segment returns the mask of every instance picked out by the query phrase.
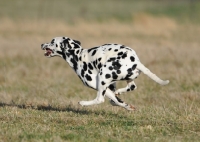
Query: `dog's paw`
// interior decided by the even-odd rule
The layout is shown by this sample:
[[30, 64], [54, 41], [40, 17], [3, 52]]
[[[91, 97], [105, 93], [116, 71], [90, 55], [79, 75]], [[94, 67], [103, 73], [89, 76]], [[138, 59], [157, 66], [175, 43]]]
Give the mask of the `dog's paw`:
[[137, 109], [132, 105], [128, 105], [124, 108], [130, 111], [135, 111]]

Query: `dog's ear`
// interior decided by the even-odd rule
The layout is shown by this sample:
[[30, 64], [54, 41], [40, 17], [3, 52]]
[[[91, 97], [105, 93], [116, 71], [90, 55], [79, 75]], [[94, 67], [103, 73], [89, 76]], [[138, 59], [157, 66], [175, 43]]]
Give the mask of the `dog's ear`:
[[67, 38], [68, 39], [64, 39], [63, 42], [65, 48], [69, 47], [68, 48], [70, 49], [75, 48], [81, 48], [79, 46], [81, 45], [80, 41]]
[[81, 45], [81, 42], [77, 40], [72, 40], [79, 45]]

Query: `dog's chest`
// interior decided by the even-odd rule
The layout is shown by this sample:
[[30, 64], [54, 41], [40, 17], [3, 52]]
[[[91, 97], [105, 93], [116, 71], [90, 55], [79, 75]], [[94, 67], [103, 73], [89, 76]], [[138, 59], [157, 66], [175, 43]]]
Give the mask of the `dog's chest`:
[[96, 89], [97, 87], [97, 76], [103, 64], [102, 59], [101, 57], [97, 58], [93, 59], [95, 58], [91, 58], [88, 56], [83, 56], [81, 61], [79, 61], [78, 66], [77, 72], [76, 72], [79, 77], [85, 85], [94, 88], [92, 89]]

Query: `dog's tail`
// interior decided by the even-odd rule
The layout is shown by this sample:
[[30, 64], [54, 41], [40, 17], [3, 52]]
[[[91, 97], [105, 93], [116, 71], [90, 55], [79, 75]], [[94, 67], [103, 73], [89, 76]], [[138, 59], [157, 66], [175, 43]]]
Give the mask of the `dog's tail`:
[[154, 74], [147, 68], [141, 63], [139, 62], [137, 65], [137, 69], [138, 69], [148, 76], [153, 80], [161, 85], [167, 85], [169, 82], [169, 80], [165, 80], [165, 81], [160, 79], [159, 77]]

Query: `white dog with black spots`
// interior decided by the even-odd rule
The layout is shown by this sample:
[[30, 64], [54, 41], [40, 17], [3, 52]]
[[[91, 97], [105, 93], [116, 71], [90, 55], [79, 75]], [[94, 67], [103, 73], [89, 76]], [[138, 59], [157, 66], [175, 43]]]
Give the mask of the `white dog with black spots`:
[[[148, 76], [153, 80], [161, 85], [165, 85], [169, 83], [169, 80], [164, 81], [154, 74], [147, 68], [141, 63], [135, 51], [129, 47], [123, 45], [117, 44], [106, 44], [92, 48], [88, 49], [83, 49], [80, 42], [76, 40], [71, 39], [67, 37], [56, 37], [49, 43], [42, 44], [41, 47], [45, 52], [44, 56], [50, 57], [59, 56], [69, 63], [69, 64], [74, 70], [79, 77], [85, 85], [96, 90], [97, 90], [97, 96], [94, 100], [86, 101], [80, 101], [79, 104], [83, 106], [87, 106], [92, 105], [99, 104], [104, 102], [105, 95], [110, 99], [110, 103], [113, 105], [120, 106], [128, 110], [132, 110], [136, 109], [133, 106], [126, 103], [121, 100], [118, 96], [122, 93], [135, 90], [137, 87], [135, 83], [134, 84], [134, 79], [138, 77], [138, 75], [142, 72]], [[122, 80], [128, 82], [126, 88], [116, 89], [116, 82]]]

